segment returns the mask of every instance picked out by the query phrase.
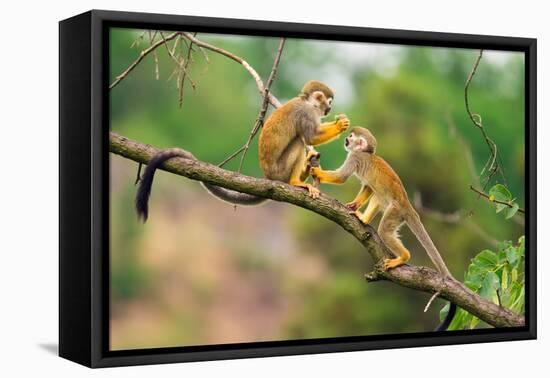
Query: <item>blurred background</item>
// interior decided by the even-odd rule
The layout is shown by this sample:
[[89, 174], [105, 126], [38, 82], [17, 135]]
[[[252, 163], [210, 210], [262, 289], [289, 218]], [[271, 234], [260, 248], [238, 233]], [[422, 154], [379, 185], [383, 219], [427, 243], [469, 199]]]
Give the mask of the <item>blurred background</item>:
[[[137, 163], [111, 154], [110, 276], [111, 280], [111, 350], [399, 333], [428, 331], [436, 327], [443, 301], [436, 300], [427, 313], [422, 312], [430, 295], [385, 282], [367, 283], [362, 276], [372, 268], [372, 260], [355, 239], [333, 223], [313, 213], [285, 203], [270, 202], [260, 207], [236, 209], [209, 196], [197, 182], [163, 172], [157, 172], [150, 203], [150, 217], [146, 225], [138, 222], [133, 206]], [[521, 220], [505, 221], [488, 202], [469, 190], [487, 159], [489, 149], [464, 109], [464, 84], [479, 51], [473, 50], [287, 39], [272, 92], [283, 102], [297, 95], [305, 81], [313, 79], [324, 81], [335, 90], [333, 114], [346, 113], [353, 124], [368, 127], [378, 139], [378, 153], [396, 169], [436, 245], [456, 278], [462, 278], [472, 257], [485, 248], [493, 249], [499, 240], [515, 240], [525, 232]], [[218, 54], [196, 50], [188, 71], [196, 89], [186, 80], [181, 108], [173, 62], [163, 46], [148, 56], [110, 93], [112, 131], [159, 148], [183, 147], [200, 159], [217, 165], [246, 141], [262, 102], [252, 78], [238, 63]], [[524, 207], [524, 61], [522, 53], [485, 51], [470, 89], [471, 111], [481, 114], [485, 128], [499, 148], [507, 184], [520, 206]], [[241, 56], [267, 80], [280, 39], [274, 38], [211, 35], [199, 33], [196, 37]], [[127, 68], [149, 44], [149, 34], [139, 30], [110, 29], [110, 82]], [[345, 158], [342, 139], [320, 147], [324, 169], [337, 168]], [[359, 181], [352, 179], [342, 186], [322, 186], [322, 191], [348, 203], [359, 190]], [[431, 266], [427, 256], [408, 229], [403, 228], [403, 241], [412, 253], [411, 264]], [[257, 158], [257, 139], [248, 153], [242, 172], [247, 175], [262, 177]], [[236, 171], [239, 158], [225, 167]], [[183, 42], [178, 51], [187, 52]]]

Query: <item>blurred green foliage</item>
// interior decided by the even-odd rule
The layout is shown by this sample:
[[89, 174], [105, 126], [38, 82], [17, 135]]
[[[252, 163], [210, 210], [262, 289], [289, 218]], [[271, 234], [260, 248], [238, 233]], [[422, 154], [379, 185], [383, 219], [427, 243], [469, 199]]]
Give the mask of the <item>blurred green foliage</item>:
[[[111, 157], [111, 347], [115, 349], [357, 335], [426, 331], [435, 328], [439, 307], [434, 304], [427, 313], [422, 313], [429, 296], [385, 282], [366, 284], [363, 277], [373, 263], [357, 241], [333, 223], [301, 208], [273, 202], [258, 208], [236, 208], [212, 199], [195, 182], [159, 172], [151, 198], [151, 218], [145, 226], [138, 223], [133, 210], [134, 182], [137, 164], [118, 157]], [[400, 175], [411, 198], [421, 195], [423, 207], [442, 213], [460, 212], [463, 216], [459, 222], [443, 222], [426, 212], [420, 215], [453, 274], [458, 277], [469, 271], [468, 263], [479, 251], [494, 248], [497, 240], [517, 240], [525, 231], [520, 219], [505, 221], [489, 202], [468, 189], [477, 182], [468, 165], [466, 146], [470, 149], [475, 170], [479, 173], [490, 152], [464, 110], [464, 83], [478, 52], [474, 50], [348, 43], [289, 39], [286, 44], [272, 91], [283, 102], [295, 96], [305, 81], [312, 79], [324, 81], [336, 90], [333, 114], [346, 113], [353, 124], [369, 128], [378, 137], [378, 151]], [[178, 89], [173, 75], [174, 65], [163, 46], [157, 50], [159, 80], [153, 54], [146, 57], [110, 94], [111, 129], [125, 136], [162, 148], [178, 146], [192, 151], [199, 159], [217, 164], [245, 142], [257, 116], [262, 100], [251, 77], [240, 65], [226, 57], [207, 51], [208, 61], [197, 48], [187, 72], [196, 84], [195, 90], [186, 80], [182, 108], [178, 108]], [[499, 148], [508, 188], [518, 206], [524, 205], [525, 155], [524, 132], [524, 62], [522, 54], [486, 51], [469, 90], [472, 110], [482, 116], [486, 130]], [[279, 39], [269, 38], [199, 34], [198, 38], [244, 57], [264, 79], [268, 77]], [[147, 32], [137, 46], [131, 47], [141, 31], [112, 28], [110, 38], [110, 77], [111, 83], [149, 44]], [[324, 168], [336, 168], [345, 158], [342, 140], [319, 147]], [[323, 191], [347, 203], [359, 190], [359, 182], [352, 180], [341, 186], [322, 186]], [[412, 264], [432, 266], [423, 250], [408, 230], [403, 230], [403, 241], [412, 251]], [[257, 141], [253, 142], [242, 172], [254, 176], [263, 176], [257, 161]], [[186, 54], [186, 45], [181, 42], [175, 53]], [[225, 168], [237, 169], [237, 158]]]

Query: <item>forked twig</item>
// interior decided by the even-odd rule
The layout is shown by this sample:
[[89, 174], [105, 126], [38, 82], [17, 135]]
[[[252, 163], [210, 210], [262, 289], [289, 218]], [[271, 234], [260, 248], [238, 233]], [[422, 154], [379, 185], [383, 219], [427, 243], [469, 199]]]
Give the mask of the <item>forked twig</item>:
[[175, 32], [167, 36], [163, 39], [159, 40], [150, 46], [146, 49], [142, 50], [140, 54], [137, 59], [128, 66], [122, 73], [117, 76], [113, 82], [109, 85], [109, 89], [113, 89], [115, 87], [124, 79], [125, 79], [130, 72], [148, 55], [154, 51], [160, 46], [173, 39], [177, 37], [179, 33]]

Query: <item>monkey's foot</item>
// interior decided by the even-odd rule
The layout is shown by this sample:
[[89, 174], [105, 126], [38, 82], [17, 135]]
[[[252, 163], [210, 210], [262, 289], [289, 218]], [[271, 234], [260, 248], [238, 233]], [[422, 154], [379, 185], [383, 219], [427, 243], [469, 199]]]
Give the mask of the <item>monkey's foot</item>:
[[401, 258], [395, 258], [393, 259], [386, 259], [384, 260], [384, 264], [383, 266], [384, 270], [388, 270], [399, 266], [404, 264], [406, 262]]
[[353, 213], [357, 215], [357, 211], [359, 208], [359, 204], [355, 202], [350, 202], [345, 205], [348, 209], [350, 213]]
[[317, 199], [320, 195], [320, 190], [316, 188], [312, 185], [308, 183], [302, 183], [300, 184], [296, 184], [293, 186], [301, 187], [307, 189], [308, 191], [309, 196], [313, 198], [313, 199]]

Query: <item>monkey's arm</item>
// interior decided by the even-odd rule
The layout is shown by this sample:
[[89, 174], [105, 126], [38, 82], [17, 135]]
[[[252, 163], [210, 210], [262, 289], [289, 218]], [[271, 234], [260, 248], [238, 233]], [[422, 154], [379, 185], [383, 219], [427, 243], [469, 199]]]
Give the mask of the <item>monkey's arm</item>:
[[338, 120], [332, 122], [328, 122], [320, 124], [315, 133], [310, 139], [305, 141], [309, 145], [318, 145], [326, 143], [331, 141], [340, 135], [344, 131], [348, 128], [350, 123], [348, 118], [344, 115], [340, 115]]
[[351, 202], [346, 204], [346, 205], [349, 209], [354, 211], [359, 209], [368, 201], [371, 196], [373, 192], [372, 189], [368, 186], [364, 185], [356, 196], [354, 200]]
[[323, 170], [319, 167], [311, 167], [311, 173], [312, 177], [317, 177], [321, 183], [340, 184], [344, 183], [354, 172], [355, 170], [356, 161], [353, 157], [349, 156], [339, 169], [330, 171], [328, 170]]

